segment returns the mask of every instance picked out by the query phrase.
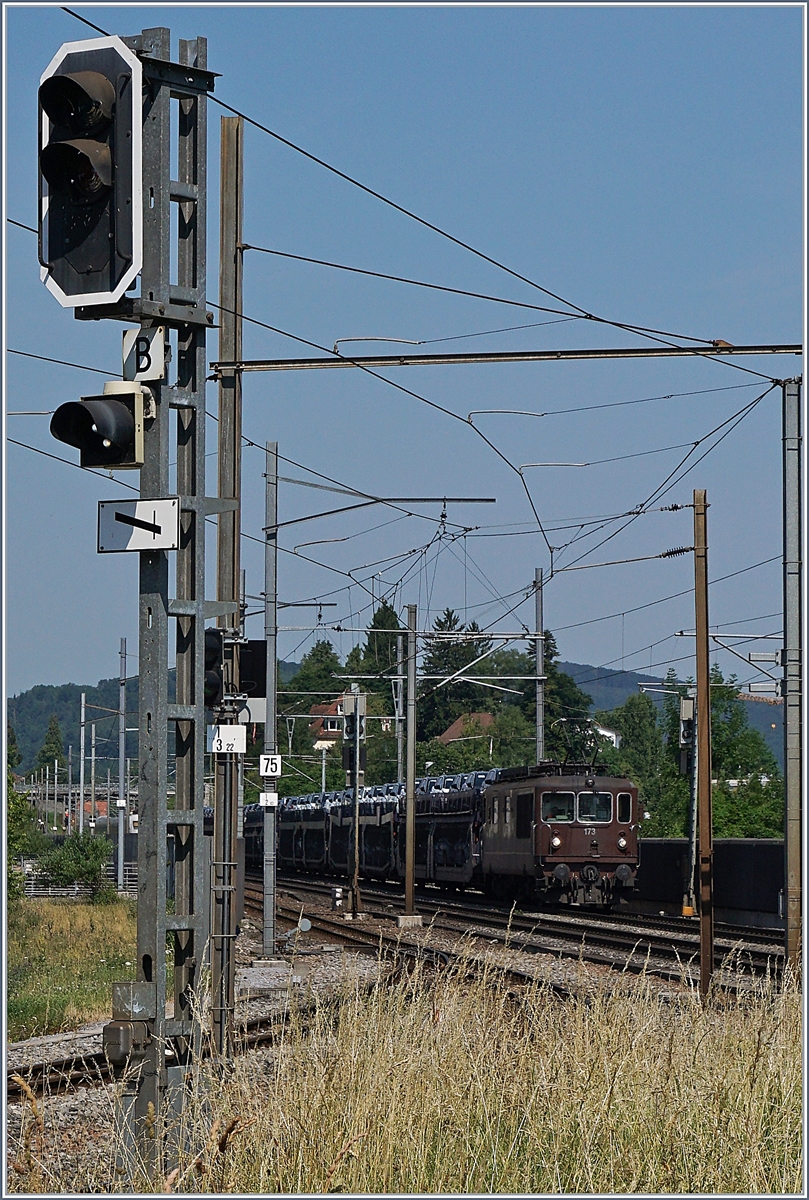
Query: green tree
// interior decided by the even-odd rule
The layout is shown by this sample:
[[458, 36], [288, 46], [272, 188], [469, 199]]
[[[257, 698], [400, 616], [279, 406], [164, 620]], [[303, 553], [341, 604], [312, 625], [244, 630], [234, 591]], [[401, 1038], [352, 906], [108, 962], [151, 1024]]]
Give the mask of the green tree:
[[36, 758], [36, 766], [53, 768], [54, 760], [58, 760], [59, 766], [63, 766], [65, 761], [64, 745], [61, 730], [56, 715], [52, 714], [44, 740]]
[[[500, 703], [492, 698], [492, 693], [483, 687], [466, 681], [460, 681], [438, 687], [439, 680], [425, 680], [421, 687], [417, 709], [418, 737], [422, 740], [429, 740], [440, 735], [462, 714], [477, 711], [492, 711]], [[492, 643], [488, 638], [473, 637], [468, 639], [427, 638], [422, 674], [449, 676], [460, 670], [491, 649]], [[433, 628], [436, 633], [476, 634], [481, 631], [475, 620], [465, 627], [454, 610], [447, 608], [434, 622]]]
[[22, 756], [19, 747], [15, 731], [9, 721], [7, 724], [7, 766], [13, 770], [22, 762]]
[[105, 880], [105, 867], [112, 853], [111, 845], [103, 838], [98, 838], [88, 833], [75, 832], [65, 838], [61, 845], [54, 845], [40, 856], [40, 865], [53, 885], [59, 887], [67, 887], [75, 883], [90, 886], [93, 896], [96, 899], [104, 888]]
[[601, 751], [602, 760], [615, 774], [628, 776], [638, 788], [641, 812], [648, 811], [651, 819], [642, 826], [645, 836], [683, 836], [687, 829], [690, 794], [690, 781], [679, 773], [679, 752], [676, 758], [670, 753], [664, 739], [664, 725], [651, 698], [645, 694], [629, 696], [624, 704], [612, 710], [596, 714], [597, 721], [621, 734], [620, 748], [603, 745]]
[[295, 697], [296, 711], [300, 711], [300, 705], [304, 705], [307, 710], [313, 703], [322, 703], [332, 699], [342, 691], [342, 682], [333, 676], [341, 671], [340, 659], [330, 641], [321, 638], [302, 658], [298, 671], [287, 684], [287, 689], [291, 692], [309, 693]]
[[366, 737], [366, 766], [365, 779], [368, 786], [395, 782], [397, 778], [397, 746], [395, 728], [395, 723], [391, 720], [389, 729], [383, 729], [383, 718], [392, 718], [392, 696], [389, 683], [387, 695], [368, 693], [367, 698], [367, 714], [365, 723]]
[[536, 756], [535, 727], [531, 725], [519, 707], [514, 705], [504, 704], [496, 716], [492, 731], [492, 756], [493, 766], [519, 766], [532, 764]]
[[490, 753], [491, 737], [488, 730], [482, 733], [478, 724], [469, 719], [464, 722], [460, 739], [446, 744], [436, 738], [416, 744], [416, 773], [421, 776], [430, 775], [454, 774], [476, 770], [485, 770], [494, 765]]
[[347, 660], [347, 671], [354, 672], [356, 662], [356, 674], [382, 675], [382, 678], [360, 681], [361, 691], [376, 692], [388, 699], [392, 697], [390, 676], [396, 672], [397, 658], [397, 639], [394, 633], [380, 633], [376, 630], [402, 630], [395, 608], [383, 600], [376, 609], [371, 620], [365, 645], [360, 649], [358, 654], [352, 653]]
[[[711, 721], [714, 835], [718, 837], [774, 837], [783, 834], [783, 784], [775, 759], [761, 735], [748, 725], [747, 712], [738, 694], [735, 675], [726, 680], [717, 664], [711, 669]], [[639, 788], [642, 804], [652, 816], [643, 829], [645, 836], [687, 836], [691, 803], [690, 780], [679, 772], [679, 697], [687, 693], [692, 684], [680, 684], [671, 670], [664, 681], [668, 692], [660, 712], [647, 696], [631, 696], [624, 705], [598, 715], [602, 723], [620, 732], [622, 739], [620, 749], [606, 747], [601, 754], [611, 768], [628, 775]]]
[[23, 880], [17, 869], [18, 860], [27, 853], [31, 853], [31, 848], [37, 841], [37, 834], [35, 816], [28, 799], [27, 793], [18, 792], [15, 787], [10, 764], [7, 768], [7, 797], [6, 820], [7, 842], [7, 894], [9, 901], [19, 898], [23, 893]]

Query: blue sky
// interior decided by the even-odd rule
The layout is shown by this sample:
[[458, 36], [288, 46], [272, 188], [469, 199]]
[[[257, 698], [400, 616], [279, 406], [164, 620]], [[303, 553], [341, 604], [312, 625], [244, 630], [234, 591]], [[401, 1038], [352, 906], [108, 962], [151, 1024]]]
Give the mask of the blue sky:
[[[525, 277], [592, 314], [694, 337], [755, 344], [802, 342], [804, 326], [803, 6], [278, 7], [120, 5], [76, 9], [111, 34], [164, 24], [177, 38], [205, 35], [219, 98]], [[244, 390], [244, 433], [255, 442], [279, 441], [283, 476], [390, 496], [495, 496], [497, 505], [449, 505], [443, 531], [440, 505], [417, 505], [421, 518], [379, 507], [290, 527], [280, 540], [286, 552], [305, 540], [321, 544], [279, 557], [281, 600], [328, 599], [324, 623], [365, 624], [372, 590], [420, 607], [420, 627], [449, 605], [497, 630], [532, 625], [533, 599], [506, 615], [550, 560], [518, 475], [465, 424], [354, 370], [248, 374]], [[391, 368], [387, 377], [464, 417], [472, 409], [515, 409], [549, 416], [485, 415], [475, 421], [511, 464], [584, 461], [598, 466], [527, 468], [523, 475], [553, 546], [571, 539], [581, 520], [624, 513], [646, 499], [694, 444], [766, 390], [770, 380], [800, 373], [800, 358], [764, 356], [733, 360], [763, 377], [703, 359]], [[13, 444], [6, 444], [6, 684], [9, 695], [38, 683], [89, 682], [116, 674], [119, 637], [137, 646], [137, 577], [135, 557], [95, 554], [96, 501], [126, 496], [123, 488]], [[413, 287], [249, 251], [245, 259], [245, 314], [328, 348], [339, 338], [367, 336], [438, 342], [422, 350], [497, 350], [650, 345], [637, 335], [583, 320], [489, 333], [554, 318], [532, 310]], [[520, 301], [567, 308], [376, 200], [252, 127], [246, 133], [245, 237], [254, 245]], [[715, 579], [771, 559], [775, 560], [711, 587], [711, 624], [763, 634], [781, 629], [780, 391], [775, 390], [657, 504], [690, 503], [694, 486], [709, 491], [709, 575]], [[629, 612], [693, 585], [691, 556], [558, 573], [545, 591], [546, 622], [566, 659], [664, 673], [668, 662], [685, 678], [694, 642], [673, 635], [694, 626], [691, 594]], [[61, 43], [94, 35], [58, 7], [5, 5], [6, 217], [36, 224], [36, 92], [40, 75]], [[120, 373], [120, 324], [76, 322], [40, 284], [33, 234], [5, 223], [5, 347]], [[600, 549], [594, 536], [555, 554], [556, 565], [634, 558], [692, 544], [692, 510], [642, 515]], [[6, 354], [7, 410], [44, 409], [100, 390], [101, 375]], [[217, 299], [219, 106], [210, 104], [209, 297]], [[264, 454], [247, 447], [243, 456], [244, 532], [261, 538]], [[338, 506], [340, 496], [285, 482], [279, 500], [281, 521]], [[6, 436], [68, 459], [75, 454], [49, 437], [47, 417], [7, 417]], [[297, 357], [311, 352], [299, 342], [247, 324], [246, 357]], [[261, 545], [243, 542], [248, 595], [259, 595], [263, 578]], [[298, 659], [317, 635], [304, 629], [281, 635], [279, 653]], [[286, 610], [282, 624], [311, 625], [314, 610]], [[740, 661], [718, 653], [722, 666], [754, 679]], [[357, 635], [333, 633], [334, 646], [345, 655]], [[357, 353], [396, 349], [368, 342]], [[214, 456], [207, 490], [216, 491]]]

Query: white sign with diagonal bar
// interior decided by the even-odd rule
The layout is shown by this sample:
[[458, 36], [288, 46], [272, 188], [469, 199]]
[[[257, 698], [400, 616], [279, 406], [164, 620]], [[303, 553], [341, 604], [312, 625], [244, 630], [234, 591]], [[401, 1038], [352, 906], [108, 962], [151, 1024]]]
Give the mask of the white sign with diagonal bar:
[[99, 502], [98, 525], [98, 552], [144, 551], [151, 550], [176, 550], [179, 542], [180, 503], [177, 497], [165, 499], [151, 500]]

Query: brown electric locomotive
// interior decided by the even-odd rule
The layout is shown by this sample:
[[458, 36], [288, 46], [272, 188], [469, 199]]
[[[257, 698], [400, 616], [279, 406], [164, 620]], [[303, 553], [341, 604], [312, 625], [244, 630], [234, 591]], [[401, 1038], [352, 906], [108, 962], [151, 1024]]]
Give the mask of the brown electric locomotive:
[[632, 896], [638, 868], [638, 789], [626, 778], [604, 775], [590, 764], [562, 764], [545, 762], [535, 767], [502, 769], [496, 782], [487, 783], [484, 793], [484, 822], [480, 834], [484, 890], [497, 897], [535, 895], [546, 902], [605, 907]]

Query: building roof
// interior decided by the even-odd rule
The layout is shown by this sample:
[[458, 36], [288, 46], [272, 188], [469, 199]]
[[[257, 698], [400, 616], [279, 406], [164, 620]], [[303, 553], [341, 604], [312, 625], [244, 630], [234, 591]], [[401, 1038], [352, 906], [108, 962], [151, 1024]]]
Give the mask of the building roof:
[[481, 731], [489, 728], [494, 722], [494, 716], [488, 712], [479, 712], [475, 713], [463, 714], [454, 721], [443, 733], [438, 736], [438, 740], [446, 744], [466, 736], [464, 729], [466, 725], [477, 726]]
[[342, 738], [342, 724], [339, 720], [336, 727], [326, 728], [327, 719], [342, 718], [343, 708], [343, 696], [326, 703], [311, 705], [310, 712], [313, 719], [309, 726], [309, 732], [316, 744], [321, 742], [326, 744], [335, 742]]

